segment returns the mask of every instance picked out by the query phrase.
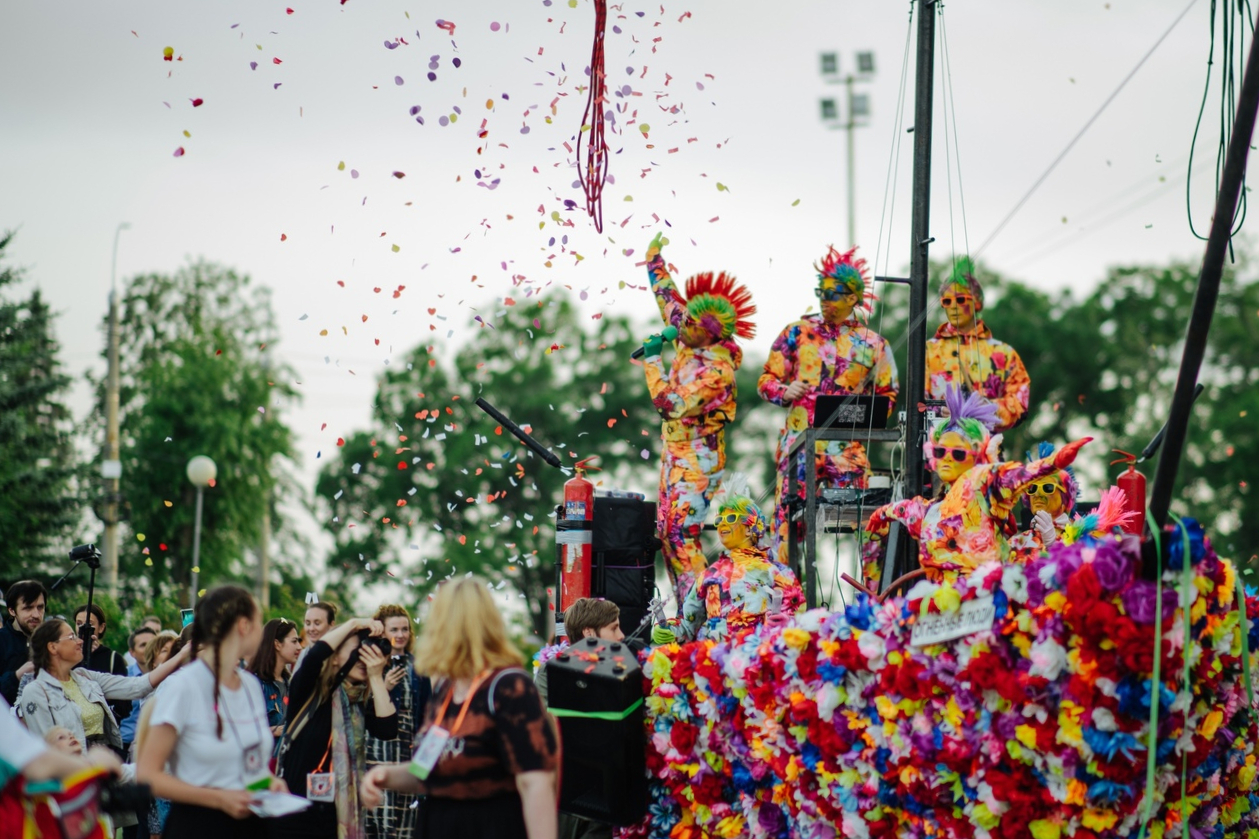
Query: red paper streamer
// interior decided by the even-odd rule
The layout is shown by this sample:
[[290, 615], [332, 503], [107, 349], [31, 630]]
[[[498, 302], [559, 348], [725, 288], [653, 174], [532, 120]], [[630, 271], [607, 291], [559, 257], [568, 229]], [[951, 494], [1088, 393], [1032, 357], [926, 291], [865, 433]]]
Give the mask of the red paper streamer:
[[609, 151], [605, 136], [605, 123], [604, 112], [606, 100], [605, 56], [604, 49], [607, 15], [607, 0], [594, 0], [596, 12], [595, 33], [590, 69], [591, 80], [586, 107], [582, 119], [582, 128], [589, 125], [589, 137], [585, 142], [584, 167], [582, 160], [584, 130], [579, 130], [576, 149], [579, 181], [586, 198], [586, 211], [593, 220], [597, 231], [602, 233], [603, 223], [602, 193], [608, 176]]

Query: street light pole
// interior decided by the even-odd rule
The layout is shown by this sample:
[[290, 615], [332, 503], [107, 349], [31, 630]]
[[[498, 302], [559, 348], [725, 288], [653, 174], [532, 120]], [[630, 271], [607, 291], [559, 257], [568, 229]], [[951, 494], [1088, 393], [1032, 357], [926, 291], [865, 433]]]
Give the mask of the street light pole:
[[869, 81], [874, 77], [874, 55], [870, 52], [856, 53], [856, 73], [840, 74], [838, 53], [822, 53], [821, 60], [821, 75], [830, 83], [842, 82], [845, 89], [844, 111], [841, 122], [840, 104], [833, 98], [821, 99], [821, 119], [832, 128], [844, 129], [846, 136], [847, 248], [857, 244], [856, 231], [855, 184], [855, 129], [867, 125], [863, 120], [870, 116], [869, 95], [855, 93], [854, 83]]
[[107, 570], [108, 590], [112, 598], [117, 598], [119, 580], [118, 529], [120, 514], [119, 500], [121, 471], [119, 433], [119, 319], [116, 289], [116, 267], [119, 237], [122, 231], [131, 228], [129, 223], [121, 222], [116, 229], [113, 247], [109, 304], [107, 393], [106, 398], [107, 425], [106, 434], [106, 455], [102, 467], [106, 496], [104, 507], [105, 512], [104, 557]]
[[201, 528], [202, 522], [204, 489], [208, 486], [213, 486], [217, 472], [217, 466], [212, 459], [204, 455], [199, 455], [190, 459], [186, 467], [187, 477], [196, 488], [196, 499], [194, 525], [194, 535], [189, 606], [195, 609], [198, 597]]
[[853, 89], [854, 77], [851, 73], [845, 77], [847, 116], [845, 127], [847, 144], [847, 231], [848, 236], [846, 247], [853, 247], [857, 242], [855, 230], [855, 196], [854, 129], [857, 125], [853, 108]]

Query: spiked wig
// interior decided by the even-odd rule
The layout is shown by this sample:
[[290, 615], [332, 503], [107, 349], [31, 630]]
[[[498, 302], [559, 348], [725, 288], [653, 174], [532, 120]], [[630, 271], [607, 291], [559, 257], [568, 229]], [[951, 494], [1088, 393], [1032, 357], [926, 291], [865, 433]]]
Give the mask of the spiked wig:
[[756, 328], [750, 318], [757, 310], [746, 287], [737, 283], [734, 277], [723, 272], [715, 275], [709, 271], [689, 277], [686, 282], [686, 309], [689, 316], [719, 340], [727, 340], [734, 336], [745, 339], [753, 338]]

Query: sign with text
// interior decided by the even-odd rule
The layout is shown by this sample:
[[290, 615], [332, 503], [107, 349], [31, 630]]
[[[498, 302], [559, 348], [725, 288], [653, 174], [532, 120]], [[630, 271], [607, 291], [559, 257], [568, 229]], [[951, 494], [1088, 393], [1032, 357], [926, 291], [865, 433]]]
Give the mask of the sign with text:
[[995, 603], [990, 595], [963, 602], [958, 610], [945, 613], [933, 613], [919, 616], [912, 629], [910, 642], [914, 647], [940, 643], [961, 638], [980, 631], [990, 630], [995, 620]]

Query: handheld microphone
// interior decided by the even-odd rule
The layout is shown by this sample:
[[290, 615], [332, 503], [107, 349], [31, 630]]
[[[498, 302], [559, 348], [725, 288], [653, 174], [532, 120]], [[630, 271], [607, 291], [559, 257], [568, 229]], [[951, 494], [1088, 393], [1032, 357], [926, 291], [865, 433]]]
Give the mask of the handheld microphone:
[[[667, 341], [671, 341], [677, 338], [678, 332], [677, 328], [671, 325], [667, 325], [660, 332], [661, 337]], [[644, 356], [645, 352], [645, 348], [640, 346], [631, 353], [631, 359], [638, 359]]]

